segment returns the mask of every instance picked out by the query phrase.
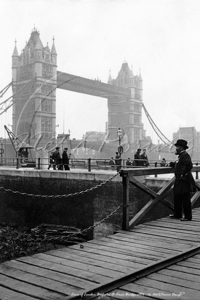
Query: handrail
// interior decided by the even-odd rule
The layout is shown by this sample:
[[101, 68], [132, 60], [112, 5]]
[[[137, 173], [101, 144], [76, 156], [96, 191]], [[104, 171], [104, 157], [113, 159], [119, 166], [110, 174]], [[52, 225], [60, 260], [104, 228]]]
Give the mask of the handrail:
[[[128, 230], [132, 227], [138, 224], [142, 218], [156, 203], [160, 201], [169, 208], [173, 210], [174, 208], [172, 204], [168, 202], [165, 198], [170, 192], [175, 180], [174, 175], [161, 189], [158, 193], [145, 186], [141, 181], [137, 181], [135, 177], [139, 176], [143, 176], [163, 174], [174, 174], [174, 168], [168, 167], [149, 167], [147, 168], [124, 168], [120, 170], [120, 176], [122, 177], [123, 189], [123, 215], [122, 230]], [[151, 199], [130, 221], [129, 218], [129, 211], [130, 183], [132, 184], [147, 194], [150, 195]], [[196, 183], [197, 190], [191, 198], [191, 202], [192, 206], [193, 206], [200, 196], [200, 186]], [[197, 175], [200, 170], [200, 166], [194, 165], [191, 172], [196, 172]], [[196, 179], [198, 178], [196, 175]], [[131, 181], [131, 177], [133, 178]]]

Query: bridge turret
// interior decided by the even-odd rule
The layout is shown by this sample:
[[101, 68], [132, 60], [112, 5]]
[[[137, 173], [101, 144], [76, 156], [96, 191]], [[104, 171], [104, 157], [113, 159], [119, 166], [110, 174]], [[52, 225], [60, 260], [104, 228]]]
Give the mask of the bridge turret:
[[13, 112], [13, 126], [15, 129], [16, 136], [25, 136], [28, 130], [29, 138], [29, 143], [35, 143], [35, 141], [42, 136], [40, 144], [44, 144], [54, 136], [56, 115], [56, 103], [57, 70], [56, 62], [57, 56], [55, 44], [50, 51], [48, 44], [44, 47], [40, 38], [40, 34], [38, 30], [34, 28], [29, 39], [24, 48], [21, 55], [17, 56], [18, 54], [17, 49], [14, 49], [13, 56], [13, 62], [17, 62], [13, 66], [13, 75], [16, 82], [12, 85], [16, 91], [22, 90], [20, 95], [21, 101], [17, 101], [17, 95], [14, 99]]

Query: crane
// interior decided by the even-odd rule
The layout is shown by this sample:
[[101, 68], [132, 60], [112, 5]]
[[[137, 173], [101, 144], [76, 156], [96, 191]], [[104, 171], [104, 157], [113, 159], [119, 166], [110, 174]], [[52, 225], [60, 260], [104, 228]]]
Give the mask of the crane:
[[31, 165], [34, 163], [35, 165], [35, 162], [31, 161], [30, 163], [28, 159], [29, 152], [28, 149], [34, 149], [34, 147], [29, 144], [25, 142], [20, 140], [5, 124], [4, 127], [8, 135], [14, 149], [16, 153], [16, 158], [20, 158], [20, 161], [23, 167], [23, 164], [26, 164], [26, 166], [29, 166], [29, 162]]

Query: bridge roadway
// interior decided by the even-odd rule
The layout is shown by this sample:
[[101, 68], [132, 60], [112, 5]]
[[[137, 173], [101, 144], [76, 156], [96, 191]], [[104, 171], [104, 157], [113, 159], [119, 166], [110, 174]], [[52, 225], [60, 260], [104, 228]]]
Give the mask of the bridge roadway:
[[141, 224], [128, 231], [120, 231], [110, 236], [67, 247], [16, 259], [0, 264], [0, 300], [31, 300], [40, 299], [44, 300], [51, 299], [56, 300], [79, 299], [81, 294], [86, 293], [83, 298], [101, 299], [96, 295], [103, 295], [103, 299], [200, 299], [200, 293], [200, 246], [200, 208], [195, 208], [193, 212], [193, 222], [182, 222], [167, 217]]

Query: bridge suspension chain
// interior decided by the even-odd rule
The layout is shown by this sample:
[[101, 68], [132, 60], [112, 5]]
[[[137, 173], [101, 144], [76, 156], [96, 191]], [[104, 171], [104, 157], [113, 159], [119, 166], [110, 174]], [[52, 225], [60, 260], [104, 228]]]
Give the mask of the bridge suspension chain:
[[[30, 87], [34, 80], [33, 78], [32, 80], [31, 80], [25, 85], [21, 88], [14, 94], [5, 100], [0, 103], [0, 110], [3, 110], [0, 112], [0, 116], [1, 115], [5, 112], [12, 106], [13, 106], [13, 104], [19, 100], [22, 95], [24, 91]], [[14, 102], [13, 100], [13, 96], [14, 98], [17, 94], [18, 96], [15, 100]], [[12, 86], [12, 83], [11, 84]]]
[[0, 91], [0, 99], [10, 87], [11, 85], [12, 87], [12, 82], [10, 82], [7, 86]]
[[164, 144], [171, 144], [171, 142], [161, 131], [155, 123], [148, 112], [144, 104], [142, 104], [142, 106], [147, 117], [147, 118], [151, 125], [153, 129], [157, 135]]

